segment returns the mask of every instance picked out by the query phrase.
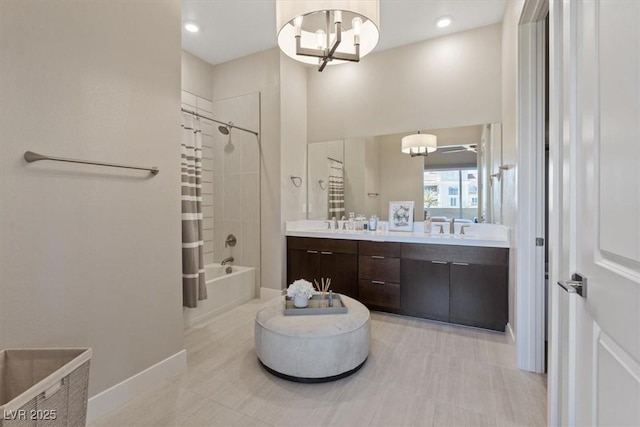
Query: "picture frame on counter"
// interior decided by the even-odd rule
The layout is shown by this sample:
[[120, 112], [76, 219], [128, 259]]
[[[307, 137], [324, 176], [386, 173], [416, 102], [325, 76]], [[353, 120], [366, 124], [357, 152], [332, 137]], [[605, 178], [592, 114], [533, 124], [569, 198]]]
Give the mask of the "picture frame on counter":
[[411, 232], [413, 231], [414, 205], [414, 201], [391, 201], [389, 204], [389, 231], [398, 231]]

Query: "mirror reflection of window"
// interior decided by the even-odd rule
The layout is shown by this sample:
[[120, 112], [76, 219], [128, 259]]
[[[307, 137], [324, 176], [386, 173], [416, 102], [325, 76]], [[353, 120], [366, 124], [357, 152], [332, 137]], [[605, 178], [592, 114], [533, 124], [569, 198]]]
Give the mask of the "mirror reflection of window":
[[431, 217], [441, 221], [448, 221], [452, 218], [464, 222], [478, 222], [478, 169], [457, 169], [444, 169], [436, 170], [428, 169], [424, 171], [424, 216], [428, 212]]

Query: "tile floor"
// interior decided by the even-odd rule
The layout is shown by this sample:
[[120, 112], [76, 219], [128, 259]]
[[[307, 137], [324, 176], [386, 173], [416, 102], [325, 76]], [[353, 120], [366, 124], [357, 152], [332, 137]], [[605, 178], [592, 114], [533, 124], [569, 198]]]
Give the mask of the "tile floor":
[[372, 312], [372, 345], [368, 361], [359, 372], [342, 380], [321, 384], [298, 384], [274, 377], [261, 368], [253, 350], [253, 321], [263, 302], [255, 300], [186, 330], [185, 345], [188, 352], [188, 368], [186, 372], [135, 399], [120, 409], [96, 421], [92, 427], [121, 426], [394, 426], [537, 426], [546, 424], [546, 376], [515, 370], [515, 347], [508, 335], [376, 312]]

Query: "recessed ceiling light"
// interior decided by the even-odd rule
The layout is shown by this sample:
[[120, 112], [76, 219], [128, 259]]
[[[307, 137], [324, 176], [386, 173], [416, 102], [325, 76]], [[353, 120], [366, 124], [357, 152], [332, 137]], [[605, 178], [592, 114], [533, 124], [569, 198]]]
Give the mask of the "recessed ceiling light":
[[444, 16], [437, 19], [436, 22], [437, 27], [442, 28], [448, 27], [453, 22], [453, 18], [450, 16]]
[[194, 33], [199, 31], [199, 29], [198, 25], [192, 22], [187, 22], [186, 24], [185, 22], [184, 28], [188, 31]]

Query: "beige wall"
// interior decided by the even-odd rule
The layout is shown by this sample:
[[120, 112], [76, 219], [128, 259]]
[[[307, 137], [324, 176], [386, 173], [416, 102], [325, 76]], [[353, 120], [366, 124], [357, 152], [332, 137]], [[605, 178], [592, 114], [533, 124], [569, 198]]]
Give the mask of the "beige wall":
[[502, 46], [503, 55], [502, 64], [503, 79], [502, 84], [502, 110], [503, 164], [514, 166], [503, 172], [502, 182], [503, 188], [503, 224], [511, 228], [511, 239], [509, 279], [509, 322], [514, 334], [518, 334], [515, 319], [517, 285], [516, 280], [517, 267], [516, 263], [517, 239], [516, 231], [517, 211], [517, 144], [517, 66], [518, 22], [525, 2], [521, 0], [507, 2], [503, 23]]
[[420, 129], [435, 129], [501, 121], [501, 24], [481, 28], [371, 54], [364, 58], [360, 63], [329, 66], [320, 74], [313, 67], [308, 70], [308, 138], [310, 142], [412, 131]]
[[190, 93], [208, 100], [212, 100], [212, 92], [213, 90], [211, 77], [212, 69], [212, 65], [188, 52], [183, 50], [181, 56], [181, 89]]
[[[306, 202], [307, 182], [307, 166], [306, 162], [307, 138], [307, 69], [305, 65], [291, 59], [285, 55], [280, 55], [281, 119], [281, 180], [282, 186], [281, 207], [282, 221], [288, 221], [306, 219], [306, 213], [303, 207]], [[291, 175], [302, 177], [302, 183], [301, 187], [295, 187], [290, 179]]]
[[[1, 25], [0, 178], [0, 293], [0, 347], [92, 347], [90, 396], [101, 391], [184, 349], [181, 298], [179, 105], [180, 101], [180, 4], [175, 2], [99, 2], [33, 1], [2, 1]], [[27, 150], [65, 157], [159, 167], [160, 174], [152, 178], [144, 172], [51, 162], [26, 164], [21, 156]]]
[[401, 152], [397, 135], [387, 135], [376, 137], [379, 148], [380, 168], [379, 172], [380, 192], [380, 218], [388, 221], [389, 207], [389, 201], [414, 201], [414, 221], [422, 221], [423, 203], [423, 183], [422, 179], [424, 168], [424, 157], [412, 157]]
[[281, 213], [280, 135], [280, 50], [274, 48], [221, 64], [212, 67], [212, 87], [214, 100], [221, 100], [260, 91], [260, 145], [261, 151], [260, 196], [261, 258], [261, 286], [280, 290], [284, 284], [283, 275], [284, 255]]

